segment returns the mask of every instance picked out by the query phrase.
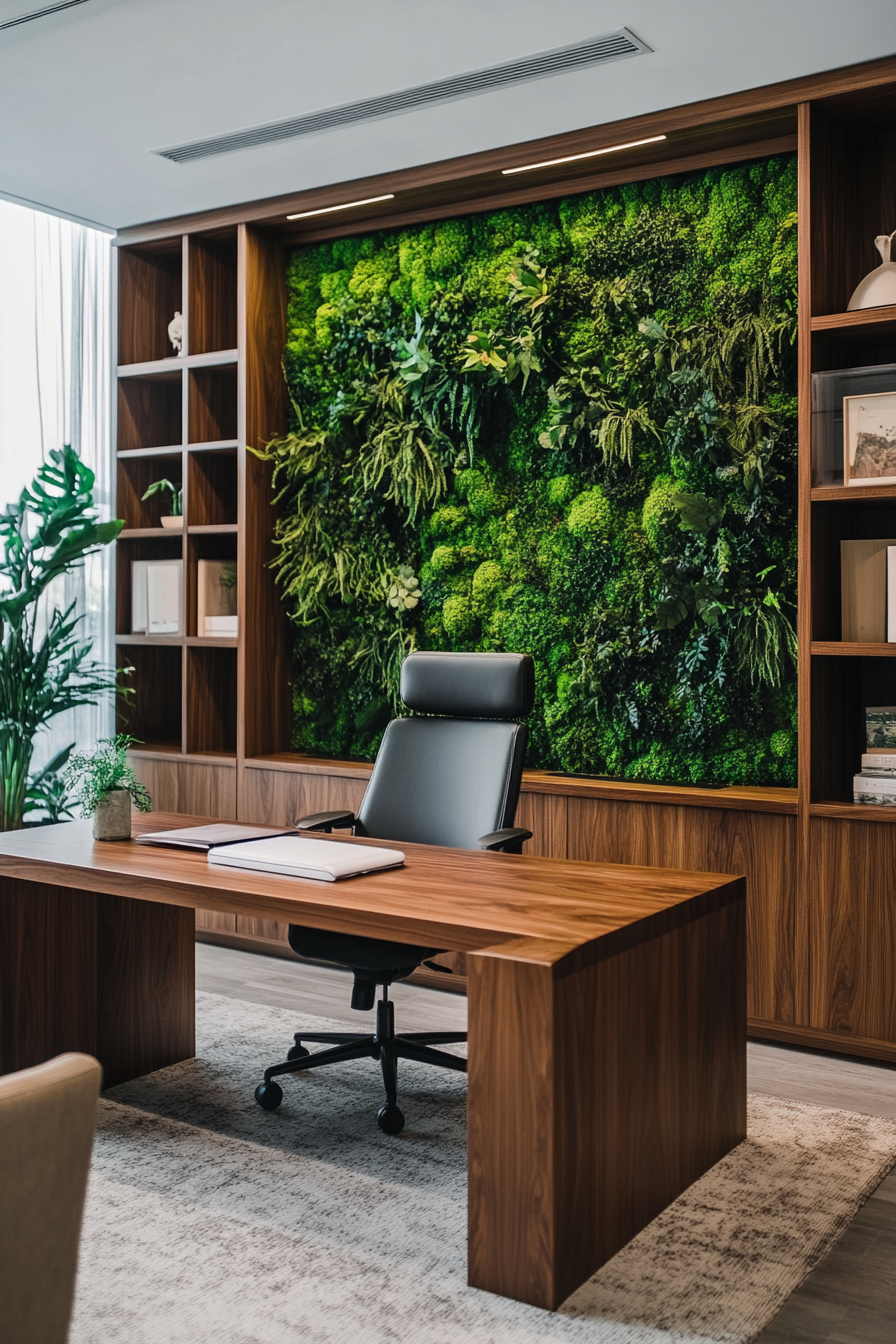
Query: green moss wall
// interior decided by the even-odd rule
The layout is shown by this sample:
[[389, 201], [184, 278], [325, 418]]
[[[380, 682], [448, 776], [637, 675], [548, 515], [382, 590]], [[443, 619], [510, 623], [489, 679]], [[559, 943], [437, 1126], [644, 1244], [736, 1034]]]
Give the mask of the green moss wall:
[[316, 754], [369, 758], [396, 703], [398, 667], [409, 649], [514, 650], [532, 653], [538, 673], [529, 765], [658, 781], [794, 783], [796, 766], [794, 619], [796, 555], [795, 160], [789, 156], [691, 176], [656, 180], [538, 205], [298, 249], [290, 256], [288, 339], [284, 365], [294, 406], [291, 432], [269, 444], [280, 508], [278, 575], [294, 624], [294, 748]]

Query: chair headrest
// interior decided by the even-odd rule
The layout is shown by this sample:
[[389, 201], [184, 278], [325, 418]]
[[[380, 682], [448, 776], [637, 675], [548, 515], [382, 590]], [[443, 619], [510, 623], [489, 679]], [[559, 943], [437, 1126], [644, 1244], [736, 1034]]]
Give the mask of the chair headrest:
[[401, 666], [400, 697], [408, 708], [421, 712], [462, 718], [515, 719], [523, 717], [531, 711], [534, 697], [534, 664], [531, 656], [512, 653], [449, 653], [420, 651], [410, 654]]

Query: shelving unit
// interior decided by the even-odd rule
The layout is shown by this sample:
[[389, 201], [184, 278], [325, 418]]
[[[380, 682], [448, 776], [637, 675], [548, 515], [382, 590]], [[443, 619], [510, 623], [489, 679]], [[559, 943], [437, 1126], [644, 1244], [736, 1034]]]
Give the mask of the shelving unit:
[[874, 235], [896, 227], [896, 181], [890, 149], [896, 118], [896, 83], [891, 79], [871, 88], [849, 90], [802, 105], [800, 112], [800, 385], [801, 407], [800, 444], [800, 712], [801, 739], [800, 786], [801, 894], [807, 934], [807, 1000], [802, 1021], [822, 1044], [829, 1040], [842, 1049], [896, 1060], [896, 809], [853, 803], [852, 784], [865, 745], [865, 706], [896, 703], [896, 644], [846, 644], [841, 640], [840, 540], [896, 537], [896, 487], [834, 485], [819, 481], [812, 465], [811, 382], [812, 373], [896, 363], [896, 307], [845, 311], [853, 288], [878, 262], [873, 244]]
[[[218, 816], [236, 816], [236, 766], [246, 743], [245, 718], [238, 707], [257, 701], [251, 724], [253, 750], [280, 744], [270, 724], [287, 701], [286, 677], [265, 688], [266, 670], [256, 666], [260, 659], [278, 669], [283, 657], [271, 656], [271, 629], [283, 650], [282, 615], [265, 562], [271, 544], [258, 548], [256, 536], [272, 531], [266, 466], [245, 451], [246, 442], [263, 443], [256, 389], [257, 343], [247, 327], [262, 312], [268, 324], [284, 303], [265, 287], [276, 274], [282, 285], [283, 259], [277, 240], [256, 237], [243, 225], [179, 234], [154, 243], [119, 249], [119, 314], [117, 458], [117, 513], [127, 521], [117, 547], [116, 640], [119, 664], [133, 667], [134, 702], [122, 709], [119, 725], [141, 741], [134, 757], [145, 762], [182, 810], [214, 810]], [[145, 559], [180, 559], [184, 567], [184, 630], [178, 637], [131, 634], [131, 564]], [[202, 638], [197, 631], [197, 570], [199, 559], [232, 559], [237, 567], [239, 637]], [[148, 486], [162, 476], [183, 485], [184, 526], [180, 531], [164, 530], [159, 522], [168, 497], [141, 498]], [[177, 355], [168, 339], [168, 324], [177, 310], [184, 316], [183, 348]], [[270, 334], [282, 346], [285, 334], [282, 316]], [[276, 396], [263, 404], [281, 419]]]
[[[288, 246], [407, 225], [797, 150], [799, 161], [800, 643], [800, 789], [733, 789], [707, 792], [562, 779], [527, 771], [517, 820], [534, 830], [533, 851], [554, 856], [748, 873], [749, 1024], [753, 1035], [896, 1061], [896, 810], [853, 804], [850, 784], [861, 754], [865, 705], [896, 703], [896, 645], [843, 643], [840, 620], [839, 544], [842, 539], [896, 536], [896, 487], [845, 487], [829, 473], [812, 478], [812, 373], [896, 362], [896, 307], [846, 312], [854, 286], [877, 264], [872, 238], [896, 227], [896, 165], [891, 148], [896, 119], [896, 57], [532, 143], [126, 231], [119, 243], [118, 513], [128, 521], [118, 545], [118, 657], [133, 666], [136, 698], [128, 727], [144, 742], [134, 759], [159, 808], [287, 825], [300, 813], [358, 805], [370, 770], [363, 763], [307, 760], [290, 751], [289, 633], [271, 573], [273, 519], [268, 468], [245, 448], [259, 446], [288, 423], [281, 360], [286, 337], [285, 250]], [[186, 633], [172, 641], [130, 635], [129, 561], [154, 556], [184, 558]], [[238, 560], [239, 639], [210, 641], [196, 635], [196, 568], [200, 557]], [[218, 915], [205, 919], [202, 936], [288, 954], [280, 924]], [[185, 486], [186, 531], [171, 536], [158, 528], [161, 500], [139, 500], [149, 480], [178, 471]], [[573, 160], [521, 177], [502, 176], [505, 167], [554, 160], [662, 134], [667, 139], [603, 159]], [[390, 200], [342, 213], [287, 221], [287, 216], [390, 193]], [[184, 353], [175, 358], [166, 333], [175, 308], [185, 316]]]

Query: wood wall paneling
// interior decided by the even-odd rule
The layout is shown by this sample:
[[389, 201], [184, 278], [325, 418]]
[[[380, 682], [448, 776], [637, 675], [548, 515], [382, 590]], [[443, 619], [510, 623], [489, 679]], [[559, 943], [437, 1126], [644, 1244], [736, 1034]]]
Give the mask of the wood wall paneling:
[[354, 779], [315, 773], [271, 770], [248, 767], [243, 770], [241, 780], [239, 819], [244, 822], [279, 826], [292, 826], [297, 819], [317, 812], [343, 809], [356, 811], [363, 797], [367, 782], [366, 778]]
[[117, 445], [119, 452], [175, 445], [182, 443], [181, 371], [172, 371], [144, 377], [120, 378], [118, 384], [117, 429]]
[[896, 826], [813, 818], [810, 825], [809, 877], [812, 948], [811, 1010], [808, 1025], [823, 1032], [896, 1043]]
[[181, 245], [179, 237], [168, 237], [149, 247], [122, 249], [119, 254], [118, 294], [118, 364], [123, 365], [161, 359], [174, 353], [168, 337], [167, 327], [176, 310], [183, 310]]
[[188, 373], [188, 441], [192, 444], [234, 441], [238, 436], [237, 413], [237, 371], [235, 365], [226, 365], [219, 367], [191, 369]]
[[237, 727], [237, 661], [235, 648], [205, 647], [187, 647], [187, 751], [191, 753], [222, 753], [235, 756]]
[[233, 228], [221, 236], [191, 236], [189, 240], [189, 348], [191, 355], [237, 349], [237, 230]]
[[523, 789], [520, 794], [514, 825], [530, 829], [533, 833], [532, 839], [524, 844], [523, 852], [555, 858], [564, 858], [568, 856], [567, 828], [568, 800], [565, 796], [534, 792]]
[[188, 526], [213, 526], [234, 524], [238, 523], [237, 500], [237, 448], [188, 453]]
[[570, 799], [568, 814], [568, 857], [597, 862], [647, 865], [704, 872], [744, 874], [747, 880], [748, 1009], [750, 1016], [790, 1022], [807, 1022], [806, 973], [806, 925], [800, 909], [796, 859], [797, 821], [796, 817], [739, 811], [699, 810], [653, 805]]
[[175, 812], [203, 818], [214, 817], [223, 820], [237, 820], [236, 791], [236, 767], [231, 764], [190, 760], [137, 749], [129, 754], [137, 777], [149, 789], [155, 812]]
[[117, 649], [117, 666], [133, 669], [123, 684], [133, 687], [133, 698], [127, 702], [120, 696], [117, 703], [117, 731], [129, 734], [139, 742], [180, 752], [182, 745], [182, 700], [181, 689], [183, 650], [179, 641], [167, 645], [160, 641], [119, 645]]

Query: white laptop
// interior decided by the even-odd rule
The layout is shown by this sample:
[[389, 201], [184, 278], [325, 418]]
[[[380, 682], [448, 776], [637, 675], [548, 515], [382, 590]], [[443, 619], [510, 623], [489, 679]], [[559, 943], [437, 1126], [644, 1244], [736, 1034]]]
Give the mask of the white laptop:
[[294, 834], [225, 845], [208, 852], [208, 865], [252, 870], [282, 875], [331, 882], [373, 871], [398, 867], [404, 863], [405, 854], [397, 850], [309, 838]]

